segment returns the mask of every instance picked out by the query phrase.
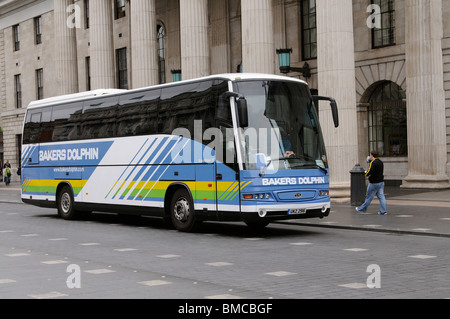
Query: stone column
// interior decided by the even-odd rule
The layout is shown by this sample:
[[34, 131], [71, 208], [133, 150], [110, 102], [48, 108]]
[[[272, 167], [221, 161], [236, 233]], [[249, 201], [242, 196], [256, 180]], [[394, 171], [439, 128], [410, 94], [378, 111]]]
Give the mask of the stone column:
[[78, 82], [77, 50], [76, 39], [76, 21], [71, 21], [69, 16], [73, 14], [73, 9], [74, 0], [54, 0], [54, 19], [55, 41], [55, 59], [57, 94], [60, 95], [75, 93], [79, 91]]
[[263, 73], [274, 74], [275, 70], [275, 54], [273, 21], [272, 0], [241, 0], [241, 7], [242, 31], [242, 51], [243, 71], [253, 73]]
[[112, 2], [109, 0], [96, 0], [94, 1], [90, 1], [90, 44], [91, 66], [91, 85], [93, 90], [102, 88], [105, 89], [118, 87], [115, 81], [114, 45], [113, 47], [113, 19]]
[[208, 25], [208, 0], [180, 0], [180, 26], [181, 48], [181, 62], [182, 76], [183, 80], [186, 80], [210, 75], [210, 59], [209, 48]]
[[155, 0], [134, 0], [130, 2], [131, 12], [130, 16], [132, 49], [131, 53], [132, 57], [132, 84], [133, 88], [140, 88], [159, 84], [158, 71], [157, 38], [156, 7]]
[[446, 146], [446, 125], [444, 80], [443, 73], [442, 41], [443, 35], [442, 0], [406, 0], [406, 62], [407, 96], [408, 134], [408, 149], [409, 169], [408, 176], [404, 179], [402, 187], [409, 188], [449, 188], [449, 178], [446, 174], [447, 153]]
[[328, 160], [330, 168], [331, 196], [335, 199], [341, 198], [347, 200], [350, 196], [350, 171], [358, 161], [357, 119], [356, 104], [355, 63], [353, 25], [353, 13], [352, 0], [317, 0], [318, 75], [318, 89], [320, 95], [334, 97], [338, 103], [340, 122], [340, 127], [336, 130], [333, 124], [329, 103], [321, 102], [320, 107], [320, 120], [327, 148]]
[[214, 74], [226, 73], [230, 71], [230, 60], [229, 27], [228, 23], [229, 19], [228, 8], [228, 1], [218, 0], [209, 0], [210, 9], [211, 31], [211, 73]]

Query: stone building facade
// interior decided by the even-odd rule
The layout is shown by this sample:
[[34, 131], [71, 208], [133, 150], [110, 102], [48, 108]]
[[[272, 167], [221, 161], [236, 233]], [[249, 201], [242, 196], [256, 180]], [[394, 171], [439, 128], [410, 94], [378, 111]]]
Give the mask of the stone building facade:
[[340, 110], [341, 126], [335, 130], [327, 104], [319, 105], [319, 111], [331, 165], [332, 196], [349, 197], [350, 179], [349, 172], [356, 163], [363, 163], [370, 149], [376, 149], [383, 155], [387, 181], [411, 188], [449, 188], [450, 164], [450, 18], [450, 1], [437, 0], [97, 0], [0, 0], [0, 123], [3, 133], [2, 160], [9, 160], [15, 168], [19, 165], [22, 124], [26, 107], [32, 100], [102, 88], [139, 88], [173, 81], [172, 70], [180, 70], [183, 80], [220, 73], [245, 72], [280, 74], [276, 49], [292, 48], [291, 67], [302, 67], [306, 61], [311, 69], [311, 76], [305, 79], [301, 73], [292, 72], [286, 75], [304, 79], [318, 94], [336, 97]]

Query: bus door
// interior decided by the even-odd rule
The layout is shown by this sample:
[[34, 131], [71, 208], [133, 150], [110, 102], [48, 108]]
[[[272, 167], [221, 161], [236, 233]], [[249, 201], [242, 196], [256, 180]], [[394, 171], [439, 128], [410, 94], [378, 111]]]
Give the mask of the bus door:
[[237, 159], [235, 149], [234, 135], [232, 127], [218, 125], [222, 133], [223, 140], [222, 142], [223, 148], [217, 152], [216, 165], [216, 180], [217, 202], [218, 217], [225, 220], [228, 213], [240, 213], [240, 192], [241, 186], [239, 180], [239, 170], [237, 164]]

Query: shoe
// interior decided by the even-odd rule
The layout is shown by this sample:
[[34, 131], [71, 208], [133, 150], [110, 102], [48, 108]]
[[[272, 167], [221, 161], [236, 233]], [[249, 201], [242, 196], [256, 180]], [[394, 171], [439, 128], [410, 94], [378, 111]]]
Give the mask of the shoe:
[[357, 207], [354, 209], [359, 213], [365, 213], [365, 211], [358, 210], [360, 209]]
[[380, 212], [382, 211], [378, 212], [378, 214], [383, 216], [388, 214], [386, 213], [388, 212]]

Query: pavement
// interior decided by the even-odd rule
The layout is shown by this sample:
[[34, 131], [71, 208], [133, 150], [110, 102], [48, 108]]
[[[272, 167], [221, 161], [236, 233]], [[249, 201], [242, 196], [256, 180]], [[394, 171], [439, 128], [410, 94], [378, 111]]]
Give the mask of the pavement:
[[[378, 215], [379, 206], [378, 199], [374, 200], [366, 213], [358, 213], [350, 203], [332, 203], [332, 209], [329, 217], [324, 219], [315, 219], [284, 221], [279, 223], [311, 227], [331, 228], [378, 232], [382, 232], [394, 235], [413, 235], [443, 237], [450, 238], [450, 190], [404, 189], [392, 186], [386, 186], [385, 191], [387, 202], [388, 214], [383, 216]], [[13, 183], [6, 187], [4, 183], [0, 183], [0, 203], [23, 204], [20, 197], [20, 183]]]

